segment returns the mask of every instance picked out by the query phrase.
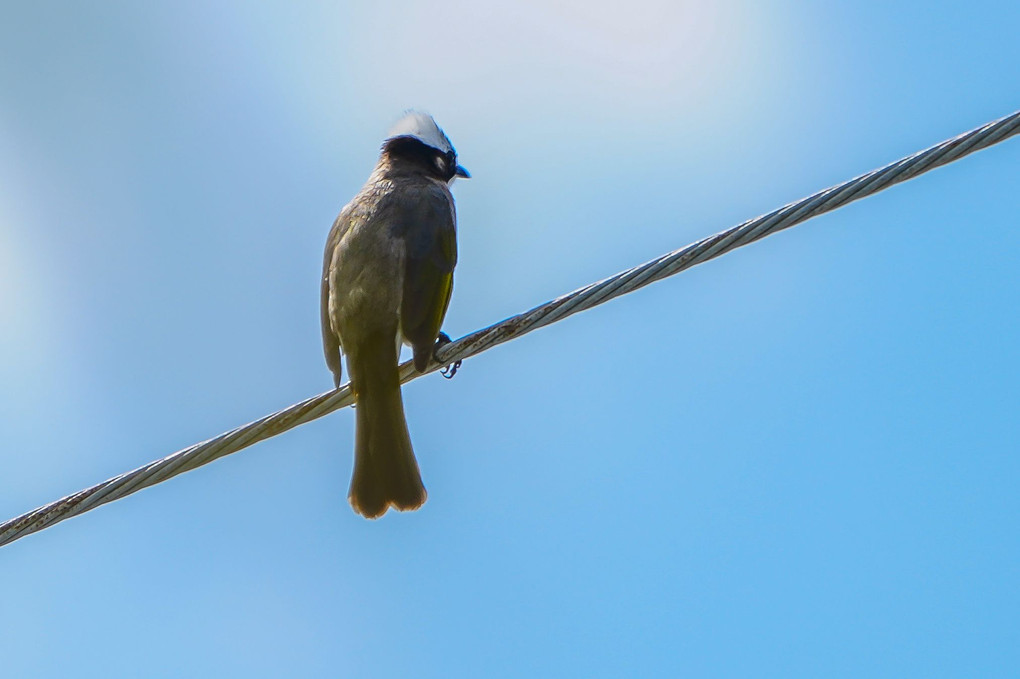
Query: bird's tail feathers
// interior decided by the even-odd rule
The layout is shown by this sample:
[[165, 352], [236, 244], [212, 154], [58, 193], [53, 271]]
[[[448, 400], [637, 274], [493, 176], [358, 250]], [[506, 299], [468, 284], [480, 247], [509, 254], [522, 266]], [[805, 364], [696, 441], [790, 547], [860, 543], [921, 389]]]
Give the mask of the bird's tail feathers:
[[401, 511], [417, 509], [426, 501], [426, 493], [411, 443], [404, 412], [398, 374], [396, 346], [392, 338], [379, 337], [377, 341], [360, 342], [359, 353], [349, 355], [349, 370], [356, 397], [355, 466], [348, 499], [356, 512], [368, 518], [376, 518], [385, 513], [390, 505]]

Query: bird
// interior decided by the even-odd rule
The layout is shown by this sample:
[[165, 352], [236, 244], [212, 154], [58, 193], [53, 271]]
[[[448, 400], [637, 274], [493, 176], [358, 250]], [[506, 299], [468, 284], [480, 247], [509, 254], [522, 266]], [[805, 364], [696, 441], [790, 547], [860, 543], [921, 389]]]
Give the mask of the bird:
[[379, 518], [391, 507], [402, 511], [415, 510], [425, 503], [427, 495], [410, 439], [403, 406], [398, 369], [401, 344], [411, 346], [415, 370], [425, 372], [439, 344], [450, 339], [440, 330], [451, 298], [454, 269], [457, 263], [456, 210], [450, 187], [455, 180], [471, 176], [459, 163], [455, 148], [431, 115], [410, 109], [393, 126], [382, 144], [378, 161], [363, 187], [338, 215], [326, 240], [321, 287], [321, 319], [324, 354], [336, 387], [340, 387], [343, 355], [355, 397], [354, 466], [348, 499], [355, 512], [367, 518]]

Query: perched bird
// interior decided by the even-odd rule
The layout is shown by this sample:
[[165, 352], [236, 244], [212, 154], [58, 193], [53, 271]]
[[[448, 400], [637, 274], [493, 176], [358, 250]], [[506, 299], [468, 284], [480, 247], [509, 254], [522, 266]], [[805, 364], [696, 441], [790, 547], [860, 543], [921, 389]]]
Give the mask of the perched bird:
[[426, 495], [407, 429], [398, 374], [399, 350], [402, 342], [412, 348], [415, 368], [423, 372], [432, 360], [452, 290], [453, 273], [457, 258], [455, 205], [449, 186], [457, 177], [469, 178], [469, 173], [457, 163], [457, 154], [449, 140], [430, 115], [412, 111], [399, 120], [384, 141], [376, 167], [358, 194], [343, 208], [333, 225], [326, 244], [321, 289], [321, 319], [325, 358], [338, 387], [341, 380], [341, 352], [345, 357], [356, 401], [354, 470], [348, 498], [355, 511], [368, 518], [380, 517], [391, 505], [399, 510], [413, 510], [425, 503]]

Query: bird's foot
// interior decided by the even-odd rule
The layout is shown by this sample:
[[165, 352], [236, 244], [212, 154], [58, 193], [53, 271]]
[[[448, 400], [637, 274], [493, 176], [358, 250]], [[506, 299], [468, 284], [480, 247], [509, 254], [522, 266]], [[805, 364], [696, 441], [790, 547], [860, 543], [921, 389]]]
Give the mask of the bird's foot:
[[[462, 364], [462, 360], [458, 360], [453, 363], [446, 366], [440, 371], [444, 378], [449, 379], [453, 378]], [[450, 338], [445, 332], [440, 332], [437, 338], [433, 351], [433, 359], [438, 362], [436, 354], [441, 347], [452, 342]]]

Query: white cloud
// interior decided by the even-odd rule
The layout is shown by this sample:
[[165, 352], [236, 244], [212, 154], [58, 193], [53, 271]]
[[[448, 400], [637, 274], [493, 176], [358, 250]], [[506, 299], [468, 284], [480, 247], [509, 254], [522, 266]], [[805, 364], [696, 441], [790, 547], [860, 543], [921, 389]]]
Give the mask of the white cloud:
[[345, 124], [359, 125], [373, 142], [406, 107], [420, 107], [435, 113], [441, 125], [452, 129], [509, 130], [547, 125], [564, 134], [623, 129], [652, 136], [672, 124], [705, 128], [718, 121], [720, 113], [751, 104], [747, 99], [763, 93], [781, 58], [767, 23], [782, 23], [737, 0], [716, 3], [658, 0], [633, 0], [625, 4], [574, 0], [527, 0], [511, 3], [479, 3], [473, 0], [442, 0], [432, 3], [389, 2], [359, 3], [350, 8], [322, 7], [299, 28], [308, 32], [302, 41], [285, 43], [266, 27], [284, 18], [247, 13], [236, 18], [253, 54], [282, 90], [278, 100], [327, 138], [335, 134], [351, 135]]
[[16, 203], [18, 197], [24, 197], [27, 190], [15, 162], [18, 156], [11, 142], [12, 137], [0, 120], [0, 377], [9, 385], [24, 379], [35, 370], [45, 367], [51, 336], [45, 320], [47, 315], [46, 296], [42, 289], [47, 285], [42, 264], [28, 245], [28, 235], [33, 231], [31, 222]]

